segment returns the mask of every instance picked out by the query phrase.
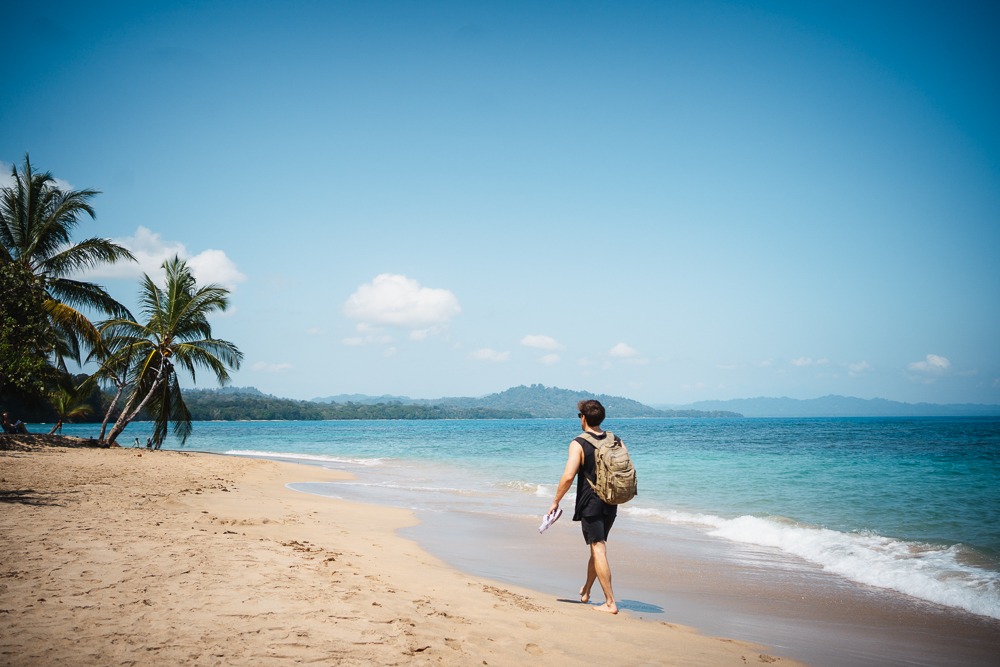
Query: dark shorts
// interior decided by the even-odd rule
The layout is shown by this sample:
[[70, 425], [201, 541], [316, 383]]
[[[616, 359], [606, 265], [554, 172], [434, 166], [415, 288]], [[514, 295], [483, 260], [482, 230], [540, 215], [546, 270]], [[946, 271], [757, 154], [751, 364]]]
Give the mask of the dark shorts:
[[582, 530], [585, 541], [588, 545], [598, 542], [606, 542], [611, 529], [617, 516], [612, 514], [610, 515], [600, 515], [593, 517], [582, 517], [581, 522]]

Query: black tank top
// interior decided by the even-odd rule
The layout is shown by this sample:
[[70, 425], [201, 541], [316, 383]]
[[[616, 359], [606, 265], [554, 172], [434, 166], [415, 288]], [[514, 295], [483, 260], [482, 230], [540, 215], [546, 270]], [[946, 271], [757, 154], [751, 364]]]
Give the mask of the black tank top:
[[[593, 517], [603, 515], [616, 515], [618, 506], [605, 504], [593, 490], [587, 480], [596, 483], [596, 461], [595, 456], [596, 448], [585, 438], [581, 436], [574, 440], [582, 446], [584, 454], [584, 462], [577, 475], [577, 485], [575, 510], [573, 520], [578, 522], [584, 517]], [[590, 434], [597, 439], [600, 440], [606, 437], [606, 432], [600, 435]]]

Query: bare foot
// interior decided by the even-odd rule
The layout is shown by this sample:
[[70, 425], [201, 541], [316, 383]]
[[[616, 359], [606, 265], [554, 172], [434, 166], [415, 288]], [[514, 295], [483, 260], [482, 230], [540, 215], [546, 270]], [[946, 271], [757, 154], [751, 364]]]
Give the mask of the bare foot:
[[618, 609], [616, 605], [612, 604], [605, 603], [604, 605], [600, 605], [592, 607], [597, 611], [613, 614], [618, 614]]
[[585, 587], [581, 587], [579, 592], [580, 598], [581, 603], [585, 604], [589, 602], [590, 596], [589, 591], [584, 591]]

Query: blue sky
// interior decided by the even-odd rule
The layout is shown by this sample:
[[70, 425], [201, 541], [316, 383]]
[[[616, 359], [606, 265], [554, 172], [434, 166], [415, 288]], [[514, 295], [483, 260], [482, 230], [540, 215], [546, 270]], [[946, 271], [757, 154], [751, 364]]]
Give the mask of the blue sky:
[[232, 311], [212, 321], [216, 336], [234, 341], [246, 355], [233, 383], [296, 399], [345, 393], [472, 397], [531, 383], [628, 396], [656, 405], [759, 396], [810, 398], [831, 393], [907, 401], [1000, 403], [1000, 53], [998, 4], [990, 2], [289, 2], [19, 3], [5, 11], [4, 88], [0, 101], [0, 159], [5, 174], [29, 152], [33, 163], [76, 188], [98, 188], [97, 221], [81, 225], [81, 234], [114, 238], [135, 251], [142, 263], [90, 276], [131, 307], [142, 275], [176, 252], [190, 261], [200, 279], [232, 288]]

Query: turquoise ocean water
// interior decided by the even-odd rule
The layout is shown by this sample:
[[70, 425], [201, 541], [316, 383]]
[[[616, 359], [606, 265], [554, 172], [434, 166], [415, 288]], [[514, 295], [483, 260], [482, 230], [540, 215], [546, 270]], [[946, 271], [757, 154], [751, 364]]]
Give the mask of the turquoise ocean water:
[[[805, 561], [844, 578], [1000, 620], [1000, 418], [839, 418], [835, 419], [664, 419], [608, 420], [604, 425], [625, 439], [639, 472], [640, 496], [622, 509], [633, 524], [650, 535], [669, 523], [690, 525], [716, 538], [772, 550]], [[356, 478], [347, 484], [295, 484], [298, 490], [430, 511], [458, 510], [485, 515], [538, 517], [547, 509], [565, 461], [568, 443], [580, 428], [576, 419], [558, 420], [251, 422], [198, 422], [185, 449], [301, 461], [348, 471]], [[118, 441], [125, 446], [137, 436], [144, 443], [150, 432], [149, 424], [136, 423]], [[92, 425], [69, 425], [65, 435], [95, 436], [98, 429]], [[179, 442], [167, 441], [165, 448], [180, 449]]]

